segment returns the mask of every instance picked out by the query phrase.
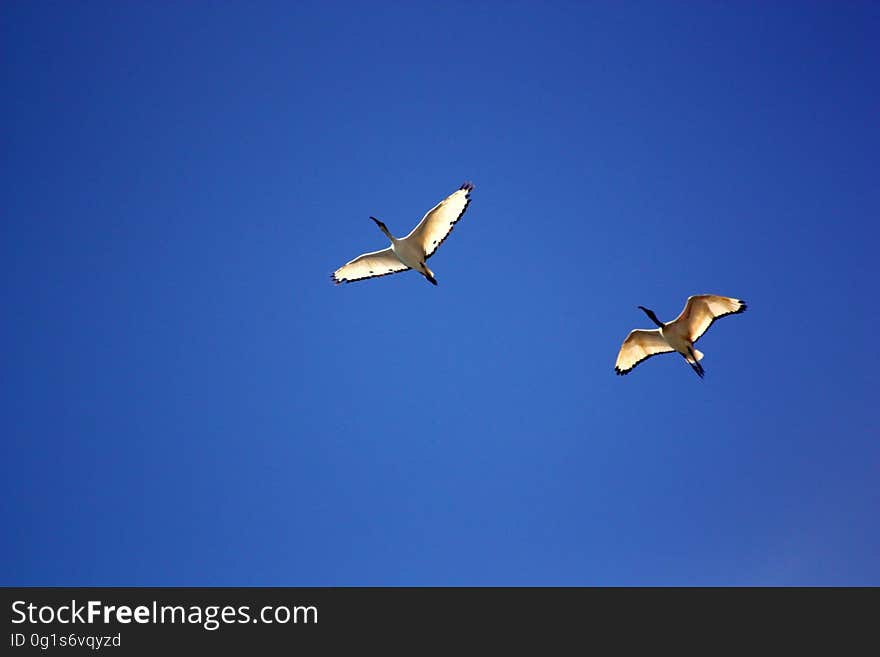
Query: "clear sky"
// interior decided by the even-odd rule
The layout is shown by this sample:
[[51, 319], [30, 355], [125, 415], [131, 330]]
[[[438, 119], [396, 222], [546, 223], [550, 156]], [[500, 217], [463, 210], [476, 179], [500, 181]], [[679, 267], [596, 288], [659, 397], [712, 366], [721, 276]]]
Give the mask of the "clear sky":
[[[14, 585], [880, 585], [880, 473], [878, 259], [880, 198], [880, 7], [879, 3], [358, 2], [10, 2], [0, 4], [2, 172], [2, 296], [0, 584]], [[466, 179], [476, 183], [469, 211], [430, 262], [438, 287], [412, 272], [340, 286], [328, 274], [355, 255], [388, 245], [370, 214], [400, 236]], [[622, 378], [612, 368], [627, 331], [651, 327], [639, 304], [670, 320], [699, 292], [747, 299], [749, 312], [717, 321], [700, 342], [707, 377], [701, 381], [678, 355], [653, 358]]]

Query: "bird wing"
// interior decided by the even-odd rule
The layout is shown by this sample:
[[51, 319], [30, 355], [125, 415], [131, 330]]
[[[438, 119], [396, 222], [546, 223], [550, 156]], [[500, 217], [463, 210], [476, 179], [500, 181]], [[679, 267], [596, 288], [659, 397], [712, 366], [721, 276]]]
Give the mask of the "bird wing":
[[413, 240], [424, 250], [426, 259], [430, 257], [451, 232], [456, 222], [461, 218], [470, 202], [470, 193], [474, 187], [472, 183], [466, 182], [458, 190], [447, 197], [428, 212], [419, 223], [404, 239]]
[[398, 259], [390, 247], [382, 250], [361, 255], [342, 266], [332, 274], [332, 279], [337, 284], [388, 275], [410, 269]]
[[644, 360], [655, 355], [675, 351], [661, 336], [659, 329], [647, 330], [637, 329], [630, 332], [621, 347], [616, 361], [615, 370], [618, 375], [628, 374], [634, 367]]
[[726, 315], [744, 312], [747, 307], [746, 303], [739, 299], [713, 295], [696, 295], [689, 297], [682, 313], [670, 324], [683, 323], [688, 338], [693, 342], [697, 341], [708, 329], [715, 320]]

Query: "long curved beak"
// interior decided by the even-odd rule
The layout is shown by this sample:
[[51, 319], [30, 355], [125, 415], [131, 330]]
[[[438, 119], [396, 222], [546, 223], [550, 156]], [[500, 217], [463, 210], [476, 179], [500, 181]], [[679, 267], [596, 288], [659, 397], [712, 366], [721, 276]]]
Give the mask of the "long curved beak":
[[385, 224], [376, 218], [371, 216], [370, 218], [376, 223], [379, 228], [387, 237], [393, 241], [393, 237], [388, 229]]

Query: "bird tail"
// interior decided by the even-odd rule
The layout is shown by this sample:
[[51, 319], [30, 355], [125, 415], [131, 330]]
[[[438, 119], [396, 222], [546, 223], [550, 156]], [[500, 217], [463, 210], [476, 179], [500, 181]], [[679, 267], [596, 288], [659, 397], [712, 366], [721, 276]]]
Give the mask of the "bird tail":
[[692, 365], [696, 364], [704, 358], [704, 354], [700, 351], [691, 346], [688, 350], [684, 355], [688, 363]]
[[426, 279], [435, 286], [438, 285], [433, 273], [426, 265], [423, 261], [421, 264], [423, 270], [422, 272]]
[[689, 363], [699, 377], [703, 379], [705, 372], [703, 367], [699, 362], [703, 357], [703, 353], [695, 349], [691, 346], [688, 350], [689, 352], [685, 357], [687, 362]]

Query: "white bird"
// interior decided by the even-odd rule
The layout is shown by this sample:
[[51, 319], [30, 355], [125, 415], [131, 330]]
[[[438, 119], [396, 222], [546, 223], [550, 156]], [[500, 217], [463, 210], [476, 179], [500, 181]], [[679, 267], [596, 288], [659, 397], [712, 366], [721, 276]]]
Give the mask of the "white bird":
[[426, 260], [431, 257], [447, 237], [470, 203], [470, 193], [474, 187], [472, 183], [466, 181], [460, 188], [427, 212], [420, 222], [406, 237], [399, 239], [392, 236], [385, 224], [374, 217], [370, 217], [391, 241], [391, 246], [382, 250], [361, 255], [338, 269], [331, 275], [336, 284], [382, 276], [413, 269], [425, 276], [433, 285], [438, 285], [433, 273], [426, 265]]
[[704, 377], [704, 369], [699, 362], [703, 357], [703, 353], [692, 346], [708, 329], [716, 319], [731, 314], [743, 313], [747, 307], [745, 302], [739, 299], [712, 295], [698, 295], [689, 297], [682, 313], [673, 321], [665, 324], [659, 321], [653, 311], [641, 306], [637, 306], [660, 328], [651, 330], [636, 329], [629, 334], [622, 345], [616, 361], [615, 370], [618, 375], [628, 374], [634, 367], [644, 360], [655, 355], [674, 351], [680, 353], [700, 377]]

